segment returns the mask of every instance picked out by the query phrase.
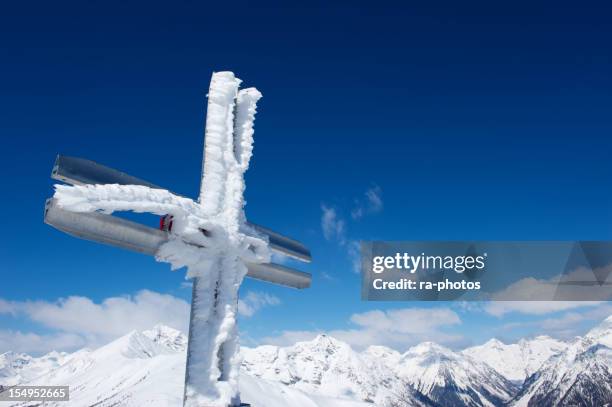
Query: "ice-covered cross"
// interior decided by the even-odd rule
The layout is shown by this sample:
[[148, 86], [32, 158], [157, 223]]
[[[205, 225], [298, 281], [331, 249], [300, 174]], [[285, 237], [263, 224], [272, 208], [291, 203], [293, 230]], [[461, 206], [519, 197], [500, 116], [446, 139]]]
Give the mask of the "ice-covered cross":
[[[95, 183], [82, 185], [55, 185], [54, 203], [62, 212], [108, 214], [117, 211], [147, 212], [172, 218], [171, 232], [154, 254], [158, 260], [170, 263], [173, 269], [187, 266], [189, 278], [193, 278], [193, 288], [184, 398], [184, 406], [239, 406], [238, 377], [240, 362], [238, 353], [237, 316], [238, 290], [247, 272], [247, 265], [266, 263], [270, 261], [269, 238], [245, 221], [243, 192], [245, 188], [244, 173], [248, 168], [253, 148], [253, 125], [257, 102], [262, 95], [254, 88], [239, 90], [240, 80], [230, 72], [213, 73], [209, 91], [202, 176], [199, 200], [195, 201], [172, 193], [167, 190], [144, 185], [129, 185]], [[94, 238], [81, 232], [86, 220], [79, 219], [67, 227], [56, 226], [57, 221], [47, 220], [52, 225], [81, 237], [101, 241], [99, 233]], [[80, 229], [74, 233], [77, 224]]]

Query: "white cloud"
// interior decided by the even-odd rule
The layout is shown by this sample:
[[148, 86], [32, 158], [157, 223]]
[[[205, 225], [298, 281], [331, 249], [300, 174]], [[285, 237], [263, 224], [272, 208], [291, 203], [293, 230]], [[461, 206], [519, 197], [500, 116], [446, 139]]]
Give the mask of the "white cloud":
[[323, 331], [319, 330], [305, 331], [283, 331], [277, 336], [262, 339], [263, 343], [279, 345], [290, 345], [300, 340], [309, 340], [321, 333], [325, 333], [340, 340], [347, 342], [356, 349], [362, 349], [372, 345], [383, 345], [402, 351], [413, 345], [423, 341], [432, 341], [450, 346], [458, 346], [465, 342], [462, 335], [445, 332], [446, 328], [462, 324], [459, 316], [451, 310], [440, 308], [406, 308], [386, 311], [376, 310], [351, 315], [350, 322], [357, 326], [352, 329]]
[[345, 240], [345, 224], [344, 220], [340, 219], [337, 214], [336, 209], [332, 207], [328, 207], [323, 204], [321, 205], [322, 213], [321, 224], [324, 236], [329, 241], [333, 240], [337, 240], [340, 244], [344, 244]]
[[537, 324], [545, 332], [561, 332], [568, 333], [571, 338], [579, 333], [573, 330], [577, 329], [577, 324], [587, 321], [599, 321], [606, 318], [612, 314], [612, 303], [604, 303], [592, 309], [579, 312], [573, 311], [567, 312], [559, 318], [547, 318]]
[[592, 307], [611, 299], [612, 292], [610, 288], [612, 284], [612, 264], [608, 266], [592, 270], [584, 267], [580, 267], [566, 274], [557, 275], [548, 279], [538, 279], [531, 277], [521, 279], [511, 284], [504, 289], [491, 295], [491, 301], [484, 308], [487, 313], [496, 316], [502, 316], [508, 313], [515, 312], [524, 314], [541, 315], [577, 308]]
[[80, 335], [65, 333], [58, 333], [54, 334], [40, 335], [33, 333], [25, 333], [20, 331], [4, 330], [0, 330], [0, 353], [10, 350], [17, 353], [40, 354], [44, 354], [56, 349], [63, 350], [74, 350], [85, 347], [87, 344], [86, 340]]
[[543, 315], [566, 310], [585, 307], [592, 307], [602, 303], [597, 301], [493, 301], [487, 303], [484, 308], [487, 313], [494, 316], [500, 317], [510, 313], [518, 313], [532, 315]]
[[260, 292], [256, 292], [250, 291], [238, 301], [238, 310], [239, 314], [246, 317], [250, 317], [263, 307], [270, 306], [275, 306], [280, 304], [280, 300], [275, 296], [266, 293]]
[[[557, 317], [551, 317], [535, 321], [519, 322], [514, 322], [505, 324], [501, 327], [501, 331], [512, 332], [518, 329], [529, 329], [535, 335], [546, 335], [561, 339], [569, 339], [579, 335], [584, 335], [593, 325], [598, 323], [612, 314], [612, 303], [599, 303], [593, 307], [579, 311], [568, 311]], [[590, 306], [596, 304], [588, 304]]]
[[[594, 301], [599, 301], [610, 300], [612, 295], [612, 291], [609, 286], [612, 285], [612, 265], [592, 270], [584, 267], [580, 267], [568, 273], [556, 275], [550, 278], [544, 279], [537, 279], [533, 277], [529, 277], [521, 279], [511, 284], [502, 290], [492, 294], [490, 298], [493, 300], [511, 300], [509, 301], [532, 300], [581, 301], [586, 299]], [[608, 278], [601, 281], [595, 276], [603, 276], [605, 272]]]
[[0, 298], [0, 314], [8, 314], [15, 315], [16, 311], [15, 307], [11, 304], [13, 303], [7, 301]]
[[147, 290], [142, 290], [134, 296], [114, 297], [107, 298], [98, 305], [86, 297], [74, 296], [52, 303], [41, 301], [26, 303], [24, 309], [30, 318], [47, 326], [69, 332], [108, 335], [121, 335], [132, 329], [146, 329], [156, 324], [161, 323], [185, 331], [187, 324], [189, 312], [189, 305], [186, 301], [167, 294], [162, 294]]
[[308, 341], [313, 339], [319, 334], [325, 333], [323, 331], [311, 330], [290, 330], [288, 331], [284, 331], [277, 336], [274, 336], [263, 338], [261, 342], [265, 344], [268, 344], [280, 346], [289, 346], [301, 341]]
[[336, 279], [329, 273], [324, 271], [320, 271], [320, 274], [323, 279], [330, 281], [335, 281]]
[[84, 296], [73, 296], [53, 301], [1, 301], [0, 306], [0, 313], [16, 315], [24, 315], [31, 320], [56, 331], [53, 335], [40, 336], [28, 333], [20, 333], [11, 341], [9, 331], [4, 331], [4, 340], [0, 342], [6, 351], [22, 347], [39, 348], [43, 351], [45, 347], [49, 350], [70, 350], [81, 346], [98, 347], [132, 330], [147, 330], [156, 324], [161, 323], [186, 332], [188, 327], [189, 313], [189, 304], [180, 298], [143, 289], [134, 296], [109, 297], [98, 304]]
[[[48, 329], [50, 333], [43, 334], [10, 330], [0, 330], [0, 352], [11, 351], [41, 354], [54, 350], [63, 351], [71, 351], [84, 347], [97, 348], [133, 330], [142, 330], [149, 329], [159, 323], [187, 332], [189, 320], [190, 305], [184, 299], [143, 289], [132, 296], [109, 297], [97, 303], [84, 296], [72, 296], [54, 301], [7, 301], [0, 298], [0, 314], [26, 318]], [[239, 300], [239, 313], [244, 316], [251, 316], [263, 307], [278, 305], [281, 301], [276, 297], [262, 292], [249, 292]]]
[[351, 217], [356, 220], [359, 219], [368, 214], [373, 214], [382, 211], [383, 207], [382, 192], [381, 188], [377, 186], [373, 186], [365, 192], [365, 200], [357, 199], [355, 202], [355, 206], [351, 212]]
[[335, 240], [340, 246], [345, 248], [351, 264], [352, 271], [359, 274], [361, 265], [360, 250], [360, 245], [359, 241], [352, 240], [348, 240], [346, 236], [346, 224], [344, 220], [339, 217], [335, 208], [329, 207], [323, 204], [321, 207], [322, 209], [322, 216], [321, 223], [324, 236], [328, 241]]
[[[326, 240], [336, 242], [341, 246], [346, 249], [347, 255], [351, 263], [351, 267], [354, 272], [360, 273], [360, 251], [359, 242], [348, 238], [347, 235], [347, 223], [339, 214], [336, 208], [321, 204], [322, 211], [321, 224], [323, 234]], [[383, 208], [382, 192], [381, 188], [377, 186], [373, 186], [366, 191], [364, 198], [355, 200], [355, 206], [351, 212], [351, 216], [353, 220], [359, 219], [366, 215], [380, 212]]]
[[383, 203], [381, 195], [382, 195], [382, 191], [380, 187], [374, 186], [366, 191], [366, 196], [368, 200], [370, 210], [373, 212], [377, 212], [381, 211], [383, 207]]
[[353, 272], [360, 273], [361, 269], [361, 253], [360, 242], [352, 240], [347, 243], [347, 251], [352, 268]]

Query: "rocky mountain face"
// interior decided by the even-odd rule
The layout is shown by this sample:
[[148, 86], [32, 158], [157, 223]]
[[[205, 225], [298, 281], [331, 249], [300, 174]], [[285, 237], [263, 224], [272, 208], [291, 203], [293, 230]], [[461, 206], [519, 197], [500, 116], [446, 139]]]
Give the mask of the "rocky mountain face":
[[501, 405], [510, 399], [519, 390], [515, 384], [484, 363], [431, 342], [426, 342], [413, 347], [403, 354], [395, 368], [399, 376], [409, 382], [418, 392], [427, 396], [440, 406], [454, 406], [463, 405], [468, 406]]
[[527, 379], [522, 388], [512, 402], [512, 406], [608, 406], [612, 404], [612, 316], [583, 337], [577, 337], [568, 345], [564, 351], [550, 358], [532, 375]]

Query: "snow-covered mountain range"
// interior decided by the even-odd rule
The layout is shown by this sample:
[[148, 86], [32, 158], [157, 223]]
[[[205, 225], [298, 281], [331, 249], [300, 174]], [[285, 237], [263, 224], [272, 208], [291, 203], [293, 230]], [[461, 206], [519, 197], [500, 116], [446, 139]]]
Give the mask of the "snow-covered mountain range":
[[[597, 406], [612, 405], [612, 315], [584, 336], [565, 343], [548, 337], [538, 337], [513, 344], [492, 340], [482, 345], [456, 352], [431, 342], [422, 343], [403, 353], [381, 346], [373, 346], [361, 352], [355, 351], [346, 343], [325, 335], [287, 347], [267, 346], [242, 349], [243, 359], [241, 381], [242, 399], [256, 407], [321, 407], [496, 406]], [[186, 338], [181, 332], [164, 326], [157, 326], [150, 330], [130, 333], [96, 350], [83, 349], [70, 354], [54, 352], [38, 358], [10, 352], [0, 355], [0, 385], [5, 387], [19, 384], [70, 385], [70, 406], [181, 406], [183, 386]], [[44, 404], [66, 406], [65, 402]]]

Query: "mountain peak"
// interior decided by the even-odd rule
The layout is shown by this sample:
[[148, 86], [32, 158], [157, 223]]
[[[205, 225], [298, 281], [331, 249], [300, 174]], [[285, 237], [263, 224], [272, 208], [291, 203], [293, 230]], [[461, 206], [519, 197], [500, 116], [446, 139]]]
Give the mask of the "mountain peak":
[[500, 347], [506, 346], [506, 344], [500, 340], [496, 338], [492, 338], [488, 340], [483, 346]]
[[126, 358], [131, 359], [144, 359], [151, 358], [159, 354], [164, 354], [171, 353], [171, 349], [140, 331], [132, 330], [127, 334], [102, 347], [97, 349], [93, 354], [98, 358], [103, 359], [117, 355], [121, 355]]
[[142, 334], [156, 343], [174, 351], [180, 351], [186, 349], [187, 343], [187, 337], [181, 331], [162, 324], [157, 324], [152, 329], [143, 331]]
[[454, 357], [455, 353], [450, 349], [431, 341], [426, 341], [418, 344], [408, 349], [402, 356], [404, 358], [410, 358], [424, 356], [422, 357], [434, 355], [441, 356], [439, 355]]
[[418, 350], [424, 350], [431, 351], [429, 350], [438, 351], [448, 351], [449, 349], [443, 346], [431, 341], [426, 341], [420, 343], [416, 345], [409, 349]]
[[318, 334], [313, 340], [301, 343], [308, 343], [314, 347], [321, 348], [336, 348], [346, 346], [348, 347], [348, 345], [341, 341], [337, 339], [326, 334]]

